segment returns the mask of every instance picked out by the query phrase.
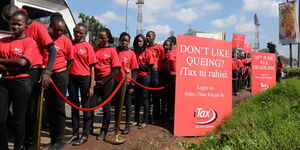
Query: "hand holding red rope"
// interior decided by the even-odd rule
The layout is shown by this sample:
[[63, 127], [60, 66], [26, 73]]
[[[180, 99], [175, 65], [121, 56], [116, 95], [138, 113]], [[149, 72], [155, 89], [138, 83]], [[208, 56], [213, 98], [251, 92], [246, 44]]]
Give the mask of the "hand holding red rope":
[[104, 106], [106, 104], [112, 99], [119, 89], [124, 81], [124, 79], [122, 79], [119, 83], [116, 88], [106, 100], [105, 100], [97, 106], [90, 108], [82, 108], [78, 106], [77, 106], [68, 100], [60, 91], [52, 80], [51, 81], [50, 80], [51, 84], [55, 90], [64, 101], [74, 108], [82, 111], [92, 111]]

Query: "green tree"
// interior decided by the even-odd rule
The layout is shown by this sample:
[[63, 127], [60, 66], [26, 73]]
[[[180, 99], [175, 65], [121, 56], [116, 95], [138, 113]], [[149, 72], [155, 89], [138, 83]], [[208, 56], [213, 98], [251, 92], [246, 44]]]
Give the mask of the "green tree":
[[98, 45], [99, 44], [98, 35], [99, 30], [100, 30], [105, 27], [105, 26], [100, 23], [99, 20], [98, 20], [93, 16], [89, 16], [82, 13], [80, 13], [78, 17], [81, 19], [81, 23], [83, 23], [87, 25], [88, 26], [89, 38], [89, 42], [94, 46]]

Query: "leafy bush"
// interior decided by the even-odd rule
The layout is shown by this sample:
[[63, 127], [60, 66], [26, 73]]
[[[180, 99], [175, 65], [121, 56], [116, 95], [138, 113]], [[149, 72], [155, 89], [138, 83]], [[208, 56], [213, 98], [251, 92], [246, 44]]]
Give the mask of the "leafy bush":
[[286, 78], [299, 77], [300, 77], [300, 68], [292, 68], [284, 67], [284, 72], [286, 75], [285, 74]]

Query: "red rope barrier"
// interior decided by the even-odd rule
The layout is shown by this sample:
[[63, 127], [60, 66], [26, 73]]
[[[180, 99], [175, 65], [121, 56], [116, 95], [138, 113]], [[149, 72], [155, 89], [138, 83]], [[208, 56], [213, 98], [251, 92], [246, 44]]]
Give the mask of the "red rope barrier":
[[162, 90], [168, 87], [173, 84], [175, 83], [173, 82], [171, 83], [167, 85], [168, 86], [154, 88], [145, 86], [130, 78], [129, 77], [130, 80], [139, 86], [146, 89], [151, 90]]
[[74, 108], [82, 111], [92, 111], [104, 106], [106, 104], [110, 101], [117, 92], [121, 86], [124, 81], [124, 79], [122, 79], [119, 83], [116, 88], [109, 97], [97, 106], [90, 108], [82, 108], [78, 106], [77, 106], [68, 100], [60, 91], [52, 80], [51, 79], [51, 84], [54, 88], [55, 90], [64, 101]]

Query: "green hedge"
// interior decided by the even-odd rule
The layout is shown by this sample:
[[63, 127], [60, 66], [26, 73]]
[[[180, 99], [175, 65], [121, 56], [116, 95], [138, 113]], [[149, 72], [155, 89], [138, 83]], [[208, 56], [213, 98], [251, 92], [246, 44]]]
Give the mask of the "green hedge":
[[230, 118], [224, 122], [220, 129], [201, 139], [201, 145], [199, 145], [188, 143], [182, 143], [178, 145], [187, 149], [231, 150], [273, 150], [277, 149], [288, 150], [296, 150], [300, 149], [300, 81], [295, 79], [287, 79], [274, 87], [252, 97], [247, 101], [243, 102], [240, 106], [235, 108]]
[[287, 78], [300, 77], [300, 68], [294, 68], [284, 67], [285, 78]]

